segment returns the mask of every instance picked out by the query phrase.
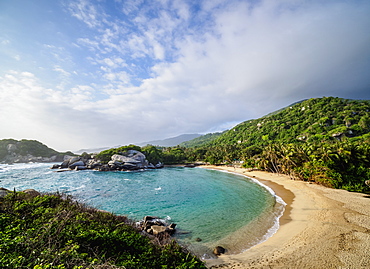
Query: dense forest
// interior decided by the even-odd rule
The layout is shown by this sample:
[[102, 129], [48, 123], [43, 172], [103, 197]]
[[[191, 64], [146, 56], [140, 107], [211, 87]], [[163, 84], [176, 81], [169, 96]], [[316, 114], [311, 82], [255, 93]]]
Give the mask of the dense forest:
[[[315, 98], [299, 102], [261, 118], [246, 121], [223, 133], [210, 134], [199, 137], [176, 147], [158, 148], [151, 146], [136, 149], [141, 150], [147, 155], [149, 160], [154, 162], [159, 161], [169, 164], [189, 162], [206, 162], [212, 164], [228, 164], [241, 165], [247, 168], [266, 170], [270, 172], [286, 174], [296, 179], [314, 182], [330, 187], [346, 189], [352, 191], [368, 191], [369, 187], [365, 183], [370, 177], [370, 101], [364, 100], [352, 100], [330, 97]], [[121, 149], [113, 149], [100, 153], [100, 156], [109, 155]]]

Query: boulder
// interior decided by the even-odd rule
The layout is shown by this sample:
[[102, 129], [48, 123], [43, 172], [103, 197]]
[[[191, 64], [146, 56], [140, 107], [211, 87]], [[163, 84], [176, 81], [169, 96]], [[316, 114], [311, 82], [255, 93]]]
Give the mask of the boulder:
[[64, 160], [60, 166], [59, 168], [68, 168], [69, 162], [69, 160]]
[[89, 169], [93, 169], [97, 167], [102, 165], [101, 162], [94, 159], [89, 159], [84, 163], [86, 163], [86, 167]]
[[73, 157], [69, 159], [69, 165], [68, 163], [69, 166], [77, 162], [81, 161], [81, 157], [77, 156], [75, 157]]
[[75, 165], [74, 170], [78, 171], [79, 170], [85, 170], [88, 168], [86, 166], [82, 165], [78, 166], [76, 166]]
[[13, 152], [17, 151], [17, 146], [14, 144], [8, 144], [7, 146], [7, 150], [9, 153], [13, 153]]
[[226, 249], [221, 246], [217, 246], [213, 251], [213, 255], [214, 254], [218, 256], [225, 253], [226, 251]]
[[158, 235], [158, 234], [166, 232], [167, 228], [166, 226], [154, 225], [152, 225], [151, 228], [153, 235]]
[[69, 165], [68, 168], [72, 169], [76, 169], [74, 168], [80, 166], [85, 166], [85, 163], [83, 161], [79, 160], [80, 161], [77, 161]]
[[57, 169], [61, 168], [61, 165], [59, 164], [55, 164], [51, 167], [49, 168], [53, 169]]
[[22, 192], [25, 193], [31, 196], [35, 197], [40, 195], [41, 194], [37, 191], [33, 189], [27, 189]]
[[11, 191], [4, 188], [0, 188], [0, 198], [4, 198], [5, 196], [11, 192]]
[[164, 167], [163, 163], [159, 162], [155, 165], [155, 168], [160, 169], [158, 168], [163, 168]]

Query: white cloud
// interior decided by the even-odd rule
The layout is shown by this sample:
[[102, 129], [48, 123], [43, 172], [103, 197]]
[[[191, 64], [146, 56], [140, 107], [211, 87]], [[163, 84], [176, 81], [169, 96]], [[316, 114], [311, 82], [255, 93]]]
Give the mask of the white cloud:
[[96, 7], [87, 0], [78, 0], [68, 4], [68, 8], [72, 15], [83, 22], [91, 28], [93, 28], [101, 25], [101, 21], [99, 17], [103, 15], [101, 12], [101, 10], [98, 12]]
[[[368, 98], [370, 60], [369, 3], [360, 1], [355, 4], [345, 1], [305, 1], [301, 0], [265, 1], [219, 1], [201, 1], [198, 12], [193, 10], [188, 1], [156, 1], [155, 5], [142, 1], [116, 1], [117, 6], [121, 2], [125, 17], [106, 16], [105, 12], [87, 1], [78, 1], [70, 4], [70, 11], [74, 17], [85, 22], [92, 34], [76, 37], [76, 48], [88, 61], [89, 67], [76, 68], [77, 60], [69, 65], [57, 64], [52, 65], [61, 80], [53, 89], [46, 87], [31, 73], [11, 71], [0, 77], [0, 124], [10, 127], [0, 131], [0, 136], [20, 138], [32, 137], [52, 146], [59, 145], [62, 150], [140, 142], [193, 132], [218, 131], [239, 121], [261, 116], [303, 98], [323, 96], [356, 97], [352, 91], [363, 95], [356, 98]], [[54, 51], [62, 58], [64, 50], [51, 45], [50, 51]]]

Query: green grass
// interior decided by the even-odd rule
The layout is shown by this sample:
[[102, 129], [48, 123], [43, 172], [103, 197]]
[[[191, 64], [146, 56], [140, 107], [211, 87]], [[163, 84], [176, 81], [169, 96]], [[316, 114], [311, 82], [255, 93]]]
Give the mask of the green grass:
[[106, 212], [102, 212], [83, 204], [77, 202], [68, 196], [57, 193], [34, 196], [20, 192], [13, 192], [0, 200], [0, 268], [32, 268], [36, 269], [51, 268], [159, 268], [206, 268], [204, 264], [196, 257], [189, 253], [175, 242], [169, 239], [161, 240], [157, 238], [151, 239], [143, 235], [132, 225], [132, 221], [123, 216], [119, 216]]

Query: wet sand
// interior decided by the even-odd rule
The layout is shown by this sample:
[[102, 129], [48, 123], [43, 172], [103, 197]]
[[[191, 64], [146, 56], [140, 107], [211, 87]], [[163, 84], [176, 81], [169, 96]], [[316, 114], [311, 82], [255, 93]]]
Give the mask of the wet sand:
[[318, 268], [370, 268], [370, 195], [326, 188], [318, 185], [300, 181], [294, 181], [287, 176], [274, 174], [261, 171], [254, 171], [248, 172], [246, 169], [220, 166], [203, 166], [204, 168], [225, 170], [254, 178], [273, 189], [287, 204], [286, 209], [280, 220], [280, 229], [266, 241], [253, 247], [242, 253], [230, 255], [221, 255], [218, 259], [208, 260], [205, 262], [209, 268]]

